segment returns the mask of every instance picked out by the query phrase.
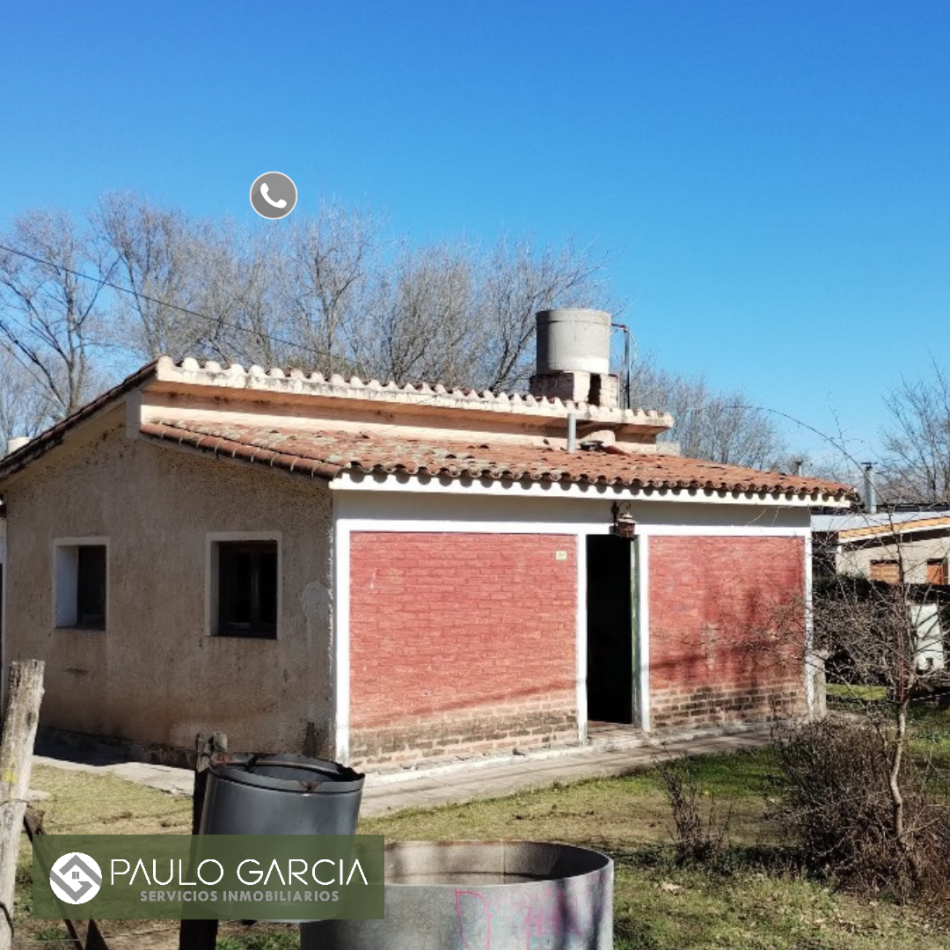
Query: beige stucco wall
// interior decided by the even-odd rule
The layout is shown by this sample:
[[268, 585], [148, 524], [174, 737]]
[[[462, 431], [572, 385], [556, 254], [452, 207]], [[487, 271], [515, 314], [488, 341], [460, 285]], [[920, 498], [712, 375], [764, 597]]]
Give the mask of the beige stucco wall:
[[851, 546], [842, 546], [837, 555], [837, 570], [841, 573], [870, 576], [870, 566], [872, 561], [885, 560], [901, 560], [903, 564], [904, 578], [907, 583], [927, 583], [926, 566], [928, 560], [947, 559], [950, 555], [950, 537], [942, 537], [903, 541], [899, 544], [881, 544], [858, 548]]
[[[231, 750], [300, 751], [311, 722], [319, 751], [332, 755], [330, 636], [330, 493], [324, 483], [237, 463], [219, 461], [126, 436], [121, 406], [102, 422], [77, 433], [6, 485], [8, 547], [6, 659], [39, 657], [47, 661], [42, 725], [191, 749], [198, 730], [220, 730], [227, 733]], [[209, 534], [213, 532], [279, 532], [281, 573], [277, 640], [212, 637], [206, 631], [206, 601], [209, 579]], [[54, 629], [54, 539], [104, 537], [108, 539], [107, 631], [103, 632]]]

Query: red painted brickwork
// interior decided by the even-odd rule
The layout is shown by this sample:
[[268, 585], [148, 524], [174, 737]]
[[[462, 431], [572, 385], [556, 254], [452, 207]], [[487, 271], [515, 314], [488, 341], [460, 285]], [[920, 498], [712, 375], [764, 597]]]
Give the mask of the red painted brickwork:
[[466, 533], [355, 532], [351, 537], [350, 653], [351, 657], [351, 756], [358, 761], [391, 761], [544, 743], [576, 736], [576, 542], [573, 536]]
[[694, 726], [766, 718], [774, 706], [786, 713], [802, 710], [804, 703], [804, 541], [800, 538], [654, 537], [649, 540], [650, 676], [651, 711], [653, 727]]

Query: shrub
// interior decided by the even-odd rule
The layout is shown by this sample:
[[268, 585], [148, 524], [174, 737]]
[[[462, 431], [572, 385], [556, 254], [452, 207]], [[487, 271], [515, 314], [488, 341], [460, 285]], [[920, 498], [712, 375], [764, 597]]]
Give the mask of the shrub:
[[677, 860], [682, 863], [699, 863], [715, 861], [721, 858], [726, 842], [732, 812], [720, 815], [717, 810], [715, 801], [704, 795], [698, 783], [694, 769], [689, 757], [660, 762], [657, 767], [671, 809]]
[[[923, 775], [905, 755], [897, 776], [897, 796], [890, 783], [896, 740], [879, 724], [830, 718], [793, 727], [777, 743], [779, 774], [775, 780], [779, 801], [773, 812], [799, 850], [805, 866], [837, 880], [843, 886], [863, 892], [887, 891], [902, 899], [947, 899], [950, 885], [950, 816], [946, 803], [936, 802], [927, 790]], [[899, 833], [898, 804], [904, 829]]]

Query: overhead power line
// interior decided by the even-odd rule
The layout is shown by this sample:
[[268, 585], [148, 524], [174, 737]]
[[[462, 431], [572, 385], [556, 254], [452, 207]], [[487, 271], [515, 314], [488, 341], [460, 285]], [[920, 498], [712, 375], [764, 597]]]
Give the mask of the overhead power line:
[[[104, 278], [96, 277], [37, 256], [19, 249], [0, 244], [0, 251], [5, 251], [30, 260], [34, 262], [91, 282], [160, 306], [175, 311], [212, 322], [218, 326], [253, 335], [300, 350], [304, 350], [318, 356], [330, 358], [338, 358], [331, 353], [297, 341], [293, 341], [268, 333], [235, 324], [207, 314], [174, 304], [115, 283]], [[200, 342], [200, 337], [196, 337], [194, 343]]]
[[[328, 351], [272, 334], [235, 324], [207, 314], [169, 302], [115, 283], [107, 279], [90, 275], [29, 253], [20, 249], [0, 244], [0, 250], [13, 254], [51, 268], [137, 298], [177, 312], [209, 321], [218, 326], [253, 335], [291, 348], [308, 352], [320, 357], [332, 359], [341, 358]], [[750, 405], [731, 405], [724, 408], [748, 410], [773, 414], [795, 424], [822, 438], [857, 466], [855, 459], [843, 446], [840, 441], [790, 414], [769, 407]], [[688, 407], [688, 411], [700, 411], [706, 407], [699, 405], [694, 407]], [[627, 395], [628, 400], [630, 384], [628, 364]], [[196, 344], [202, 340], [200, 336], [193, 339]]]

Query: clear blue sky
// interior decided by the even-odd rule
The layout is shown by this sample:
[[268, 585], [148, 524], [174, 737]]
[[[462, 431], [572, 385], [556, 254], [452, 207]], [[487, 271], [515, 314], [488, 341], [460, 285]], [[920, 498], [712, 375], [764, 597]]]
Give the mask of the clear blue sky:
[[[296, 179], [303, 207], [325, 198], [388, 212], [394, 230], [419, 241], [463, 236], [489, 241], [502, 232], [532, 233], [542, 244], [572, 238], [610, 252], [610, 280], [642, 350], [677, 372], [704, 372], [717, 388], [742, 387], [756, 403], [797, 417], [826, 432], [842, 429], [857, 457], [874, 457], [885, 390], [925, 370], [929, 352], [946, 364], [950, 269], [950, 4], [937, 2], [726, 0], [715, 2], [564, 0], [230, 3], [43, 2], [7, 4], [0, 42], [4, 119], [0, 142], [0, 225], [35, 205], [84, 210], [104, 191], [130, 186], [199, 214], [223, 215], [258, 227], [247, 193], [256, 175], [276, 168]], [[791, 440], [821, 457], [822, 442], [792, 429]]]

